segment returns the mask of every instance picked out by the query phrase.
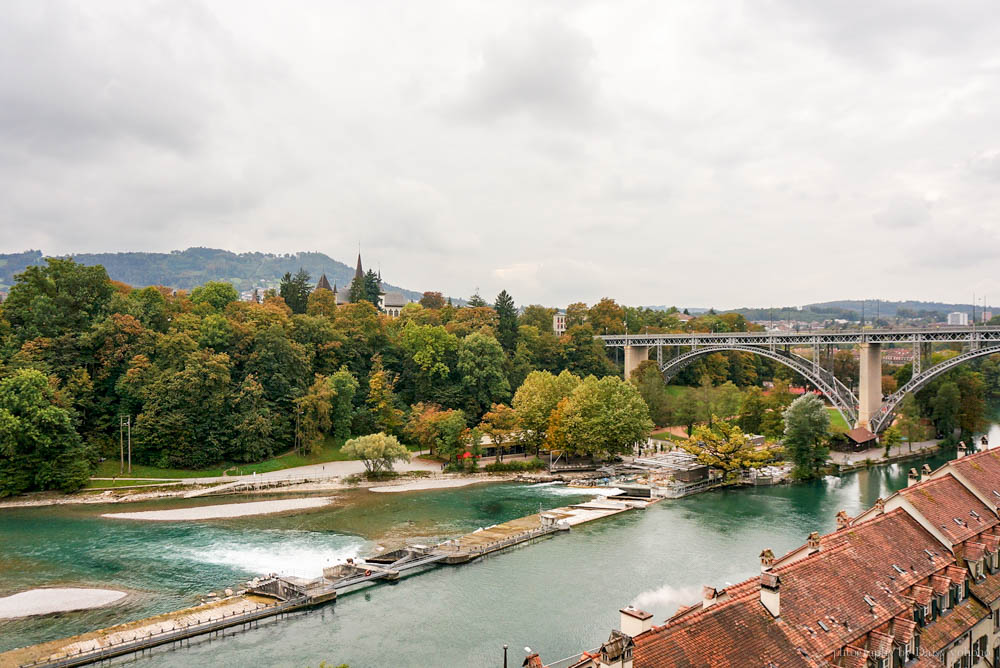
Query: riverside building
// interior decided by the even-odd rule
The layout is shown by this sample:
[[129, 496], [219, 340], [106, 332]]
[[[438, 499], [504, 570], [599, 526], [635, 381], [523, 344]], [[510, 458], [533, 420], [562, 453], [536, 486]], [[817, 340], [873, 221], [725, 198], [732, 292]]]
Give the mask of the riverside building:
[[778, 559], [768, 548], [760, 553], [760, 575], [724, 589], [705, 586], [701, 601], [681, 609], [659, 626], [649, 614], [629, 607], [621, 610], [621, 623], [603, 646], [548, 666], [552, 668], [692, 668], [696, 667], [755, 668], [948, 668], [1000, 668], [1000, 451], [989, 450], [951, 461], [933, 472], [926, 465], [922, 475], [912, 468], [908, 486], [853, 519], [841, 510], [837, 518], [838, 530], [826, 535], [810, 534], [805, 544]]

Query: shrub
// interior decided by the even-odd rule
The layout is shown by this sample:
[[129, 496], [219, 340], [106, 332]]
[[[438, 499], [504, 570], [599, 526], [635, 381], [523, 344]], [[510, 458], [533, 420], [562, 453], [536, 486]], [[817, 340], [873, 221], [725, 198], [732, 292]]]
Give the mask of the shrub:
[[546, 465], [542, 460], [535, 458], [531, 460], [517, 460], [502, 462], [495, 462], [488, 464], [484, 467], [486, 471], [490, 473], [509, 472], [534, 471], [546, 469]]

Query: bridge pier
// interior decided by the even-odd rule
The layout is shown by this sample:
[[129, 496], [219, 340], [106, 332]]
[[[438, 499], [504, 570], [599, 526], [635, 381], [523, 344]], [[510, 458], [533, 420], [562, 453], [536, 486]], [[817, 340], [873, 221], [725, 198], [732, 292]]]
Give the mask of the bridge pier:
[[882, 403], [881, 378], [882, 374], [881, 361], [881, 344], [864, 342], [860, 346], [859, 403], [858, 418], [855, 426], [871, 429], [872, 420], [880, 415]]
[[628, 345], [624, 347], [624, 374], [625, 380], [629, 379], [633, 371], [638, 367], [640, 363], [649, 359], [649, 346], [642, 346]]

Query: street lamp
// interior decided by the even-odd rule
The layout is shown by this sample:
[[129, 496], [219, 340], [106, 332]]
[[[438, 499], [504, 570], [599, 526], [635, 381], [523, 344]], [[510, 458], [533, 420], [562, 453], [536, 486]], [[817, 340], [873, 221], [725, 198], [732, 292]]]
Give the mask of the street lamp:
[[504, 655], [504, 659], [503, 664], [504, 668], [507, 668], [507, 659], [508, 645], [504, 643], [503, 647]]

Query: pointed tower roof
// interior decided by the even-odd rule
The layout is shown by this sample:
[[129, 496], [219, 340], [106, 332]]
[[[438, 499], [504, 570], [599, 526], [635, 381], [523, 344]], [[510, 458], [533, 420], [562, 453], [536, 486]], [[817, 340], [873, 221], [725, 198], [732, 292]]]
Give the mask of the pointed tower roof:
[[316, 290], [324, 289], [332, 291], [331, 286], [324, 272], [316, 285]]
[[364, 279], [364, 272], [362, 266], [361, 256], [359, 251], [357, 262], [355, 274], [355, 278]]

